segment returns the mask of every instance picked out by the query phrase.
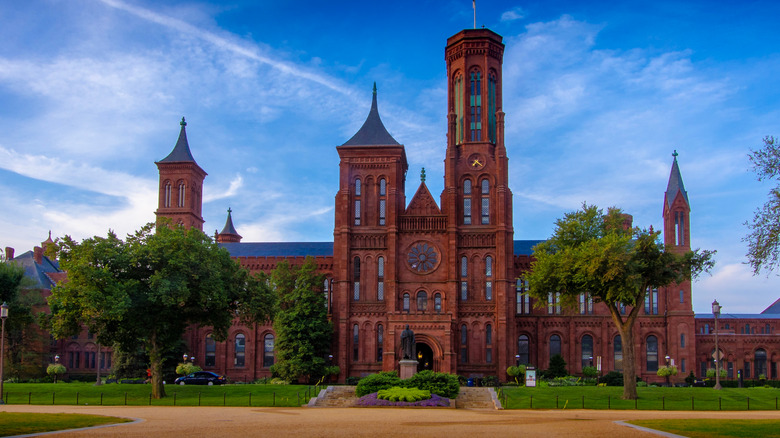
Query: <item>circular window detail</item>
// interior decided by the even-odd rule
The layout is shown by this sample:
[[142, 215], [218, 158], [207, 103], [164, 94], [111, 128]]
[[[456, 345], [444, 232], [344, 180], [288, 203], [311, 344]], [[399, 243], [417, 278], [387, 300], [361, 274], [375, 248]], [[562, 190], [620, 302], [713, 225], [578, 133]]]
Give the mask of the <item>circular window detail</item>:
[[427, 273], [434, 269], [438, 265], [439, 257], [435, 247], [427, 243], [417, 243], [412, 246], [408, 254], [408, 263], [410, 268], [414, 271], [420, 273]]

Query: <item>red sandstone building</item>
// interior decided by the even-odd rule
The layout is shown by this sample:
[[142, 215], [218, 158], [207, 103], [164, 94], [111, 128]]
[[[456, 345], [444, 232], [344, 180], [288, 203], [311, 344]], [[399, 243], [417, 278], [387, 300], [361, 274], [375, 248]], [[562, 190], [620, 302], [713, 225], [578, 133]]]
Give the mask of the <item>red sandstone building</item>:
[[[270, 272], [282, 259], [299, 265], [307, 255], [315, 258], [319, 271], [327, 277], [323, 288], [334, 329], [332, 347], [333, 363], [341, 367], [340, 379], [399, 368], [401, 332], [407, 323], [415, 331], [420, 368], [474, 377], [495, 376], [506, 380], [505, 368], [520, 362], [546, 369], [551, 355], [562, 354], [572, 375], [601, 360], [602, 372], [622, 369], [622, 342], [605, 307], [583, 293], [577, 309], [563, 309], [553, 293], [540, 308], [527, 295], [523, 275], [530, 267], [532, 248], [538, 241], [513, 241], [512, 193], [509, 187], [502, 104], [502, 60], [504, 48], [501, 36], [487, 29], [464, 30], [448, 39], [445, 53], [448, 87], [446, 148], [444, 152], [445, 186], [437, 203], [425, 184], [424, 174], [413, 198], [407, 202], [405, 192], [407, 165], [405, 150], [386, 130], [378, 113], [376, 88], [367, 120], [353, 137], [337, 148], [340, 159], [333, 242], [269, 243], [242, 243], [229, 211], [225, 228], [214, 237], [248, 270]], [[635, 329], [638, 373], [644, 380], [657, 381], [656, 370], [670, 359], [680, 370], [679, 381], [691, 371], [701, 376], [712, 364], [714, 345], [712, 316], [694, 317], [690, 281], [649, 292]], [[274, 333], [271, 326], [248, 327], [235, 324], [225, 342], [214, 342], [208, 328], [192, 329], [185, 337], [198, 365], [243, 381], [269, 376], [274, 359]], [[741, 369], [748, 378], [763, 374], [775, 380], [780, 353], [780, 303], [776, 303], [760, 315], [724, 315], [719, 319], [724, 366], [731, 371]], [[176, 223], [202, 229], [201, 197], [205, 171], [198, 166], [190, 152], [183, 119], [180, 136], [172, 152], [157, 164], [160, 176], [158, 217], [169, 217]], [[663, 236], [668, 251], [690, 251], [690, 205], [675, 155], [663, 202]], [[76, 344], [57, 347], [65, 350], [80, 347]]]

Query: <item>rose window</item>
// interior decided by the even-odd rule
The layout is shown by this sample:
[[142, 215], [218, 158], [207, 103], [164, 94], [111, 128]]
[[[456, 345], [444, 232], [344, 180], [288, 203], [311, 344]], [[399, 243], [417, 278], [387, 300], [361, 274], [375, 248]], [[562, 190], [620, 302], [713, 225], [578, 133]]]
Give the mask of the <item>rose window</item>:
[[422, 273], [428, 272], [434, 268], [438, 261], [438, 255], [434, 247], [425, 243], [419, 243], [412, 247], [408, 255], [408, 262], [412, 270]]

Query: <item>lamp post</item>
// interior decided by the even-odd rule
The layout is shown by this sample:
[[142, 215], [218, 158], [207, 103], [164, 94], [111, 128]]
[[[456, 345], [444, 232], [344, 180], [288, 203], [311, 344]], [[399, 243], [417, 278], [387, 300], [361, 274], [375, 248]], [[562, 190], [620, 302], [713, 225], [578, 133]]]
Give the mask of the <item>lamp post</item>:
[[670, 375], [668, 374], [669, 370], [668, 369], [670, 365], [670, 356], [666, 354], [665, 359], [667, 371], [666, 378], [666, 386], [669, 387], [670, 381]]
[[718, 318], [720, 314], [721, 307], [715, 299], [712, 304], [712, 311], [714, 316], [715, 322], [715, 371], [716, 383], [714, 387], [715, 390], [719, 390], [722, 388], [720, 384], [720, 374], [719, 370], [720, 364], [720, 354], [718, 342]]
[[0, 307], [0, 318], [1, 322], [0, 335], [0, 405], [4, 403], [4, 391], [3, 387], [4, 373], [4, 341], [5, 337], [4, 332], [5, 322], [8, 316], [8, 310], [9, 306], [4, 302]]
[[519, 366], [520, 364], [520, 355], [518, 354], [515, 355], [516, 362], [516, 366]]

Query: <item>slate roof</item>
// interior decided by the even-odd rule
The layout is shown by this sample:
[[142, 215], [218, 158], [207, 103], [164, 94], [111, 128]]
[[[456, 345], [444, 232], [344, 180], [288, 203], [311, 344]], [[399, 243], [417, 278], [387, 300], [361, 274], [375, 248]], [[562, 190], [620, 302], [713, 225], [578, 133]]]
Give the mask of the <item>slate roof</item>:
[[195, 162], [189, 147], [186, 134], [186, 123], [183, 116], [180, 123], [181, 127], [179, 136], [175, 146], [169, 155], [158, 162]]
[[377, 146], [400, 145], [387, 131], [380, 118], [377, 107], [377, 98], [376, 83], [374, 83], [372, 103], [368, 117], [362, 126], [353, 137], [343, 144], [343, 146]]
[[[763, 314], [765, 313], [757, 314], [740, 314], [724, 313], [719, 316], [718, 320], [753, 319], [780, 319], [780, 314]], [[712, 313], [705, 313], [703, 314], [695, 314], [695, 318], [704, 319], [713, 319], [714, 317]]]
[[676, 196], [679, 189], [681, 192], [687, 204], [690, 205], [687, 193], [684, 186], [677, 160], [677, 154], [676, 150], [673, 154], [674, 160], [672, 166], [665, 196], [667, 204], [670, 207]]
[[543, 242], [543, 240], [513, 240], [513, 252], [515, 256], [522, 255], [531, 255], [533, 252], [532, 248], [537, 244]]
[[223, 229], [219, 234], [226, 234], [239, 235], [235, 228], [233, 224], [231, 213], [232, 213], [232, 211], [229, 207], [226, 223]]
[[43, 255], [41, 265], [35, 262], [33, 251], [28, 251], [10, 260], [10, 262], [15, 264], [24, 268], [25, 272], [25, 276], [33, 281], [32, 287], [42, 289], [51, 289], [55, 284], [47, 274], [56, 273], [60, 273], [59, 265], [57, 261], [53, 261]]
[[763, 311], [761, 313], [762, 315], [769, 314], [780, 314], [780, 298], [777, 300]]

